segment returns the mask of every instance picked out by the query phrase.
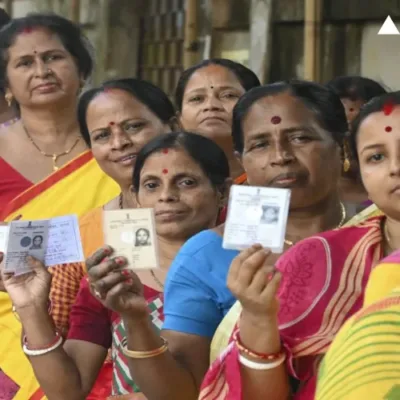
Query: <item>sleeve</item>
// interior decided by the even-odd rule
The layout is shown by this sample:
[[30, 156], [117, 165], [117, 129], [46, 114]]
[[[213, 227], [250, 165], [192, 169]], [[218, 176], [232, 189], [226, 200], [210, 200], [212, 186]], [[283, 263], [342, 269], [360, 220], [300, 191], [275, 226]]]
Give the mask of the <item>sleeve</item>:
[[[223, 317], [223, 312], [217, 300], [217, 296], [212, 288], [214, 279], [205, 266], [201, 265], [201, 261], [193, 258], [185, 257], [180, 257], [175, 259], [170, 271], [165, 288], [164, 321], [163, 329], [212, 338], [217, 328]], [[190, 270], [186, 267], [190, 265]]]
[[68, 339], [87, 341], [101, 346], [107, 349], [111, 348], [112, 340], [111, 325], [109, 311], [91, 294], [88, 282], [86, 278], [82, 279], [80, 289], [75, 303], [72, 308], [70, 316], [70, 328], [68, 336]]

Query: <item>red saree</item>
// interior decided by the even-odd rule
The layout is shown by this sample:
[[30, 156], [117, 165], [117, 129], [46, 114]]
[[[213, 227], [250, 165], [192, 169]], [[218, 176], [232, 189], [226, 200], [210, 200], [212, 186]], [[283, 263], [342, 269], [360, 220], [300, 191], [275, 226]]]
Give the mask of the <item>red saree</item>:
[[[365, 289], [370, 272], [382, 256], [381, 217], [376, 217], [355, 226], [327, 232], [304, 240], [286, 252], [279, 260], [276, 266], [282, 273], [283, 278], [278, 296], [280, 301], [279, 326], [282, 340], [288, 352], [287, 370], [290, 375], [300, 381], [300, 385], [293, 399], [298, 400], [314, 400], [317, 370], [320, 359], [345, 321], [362, 307]], [[227, 348], [211, 366], [203, 382], [199, 400], [242, 400], [242, 392], [240, 370], [237, 350], [232, 341]]]

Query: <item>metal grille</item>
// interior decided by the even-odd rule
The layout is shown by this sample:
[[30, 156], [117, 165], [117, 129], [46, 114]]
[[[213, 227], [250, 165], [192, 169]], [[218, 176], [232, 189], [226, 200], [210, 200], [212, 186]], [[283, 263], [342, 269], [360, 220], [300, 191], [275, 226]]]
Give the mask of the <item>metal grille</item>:
[[141, 44], [139, 54], [139, 69], [138, 74], [140, 78], [147, 80], [155, 84], [165, 91], [168, 95], [172, 95], [180, 75], [183, 70], [184, 19], [185, 15], [184, 4], [184, 0], [148, 0], [147, 8], [141, 22]]

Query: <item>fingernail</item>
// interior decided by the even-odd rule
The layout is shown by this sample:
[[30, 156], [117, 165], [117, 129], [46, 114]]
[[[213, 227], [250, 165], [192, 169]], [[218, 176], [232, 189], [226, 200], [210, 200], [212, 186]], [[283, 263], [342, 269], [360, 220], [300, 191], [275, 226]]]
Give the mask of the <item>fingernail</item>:
[[105, 255], [106, 254], [110, 254], [111, 252], [110, 248], [106, 247], [104, 250]]
[[130, 276], [130, 272], [128, 270], [124, 270], [120, 272], [122, 273], [121, 274], [125, 276]]
[[274, 276], [274, 272], [270, 273], [267, 275], [267, 280], [268, 282], [272, 280]]
[[125, 265], [125, 260], [122, 258], [117, 258], [116, 261], [117, 264], [120, 265]]

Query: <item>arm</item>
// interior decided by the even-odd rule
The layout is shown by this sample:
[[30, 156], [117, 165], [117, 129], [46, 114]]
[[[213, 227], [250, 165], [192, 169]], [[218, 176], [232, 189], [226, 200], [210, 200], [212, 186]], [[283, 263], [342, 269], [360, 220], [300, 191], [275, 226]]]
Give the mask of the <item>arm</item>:
[[[196, 400], [201, 382], [207, 370], [209, 362], [210, 339], [205, 337], [172, 331], [163, 331], [161, 335], [168, 341], [168, 351], [158, 356], [145, 359], [138, 359], [128, 358], [130, 371], [135, 380], [148, 400]], [[155, 330], [153, 325], [148, 317], [141, 320], [124, 318], [128, 342], [127, 348], [137, 351], [147, 351], [159, 348], [162, 344], [159, 334]]]

